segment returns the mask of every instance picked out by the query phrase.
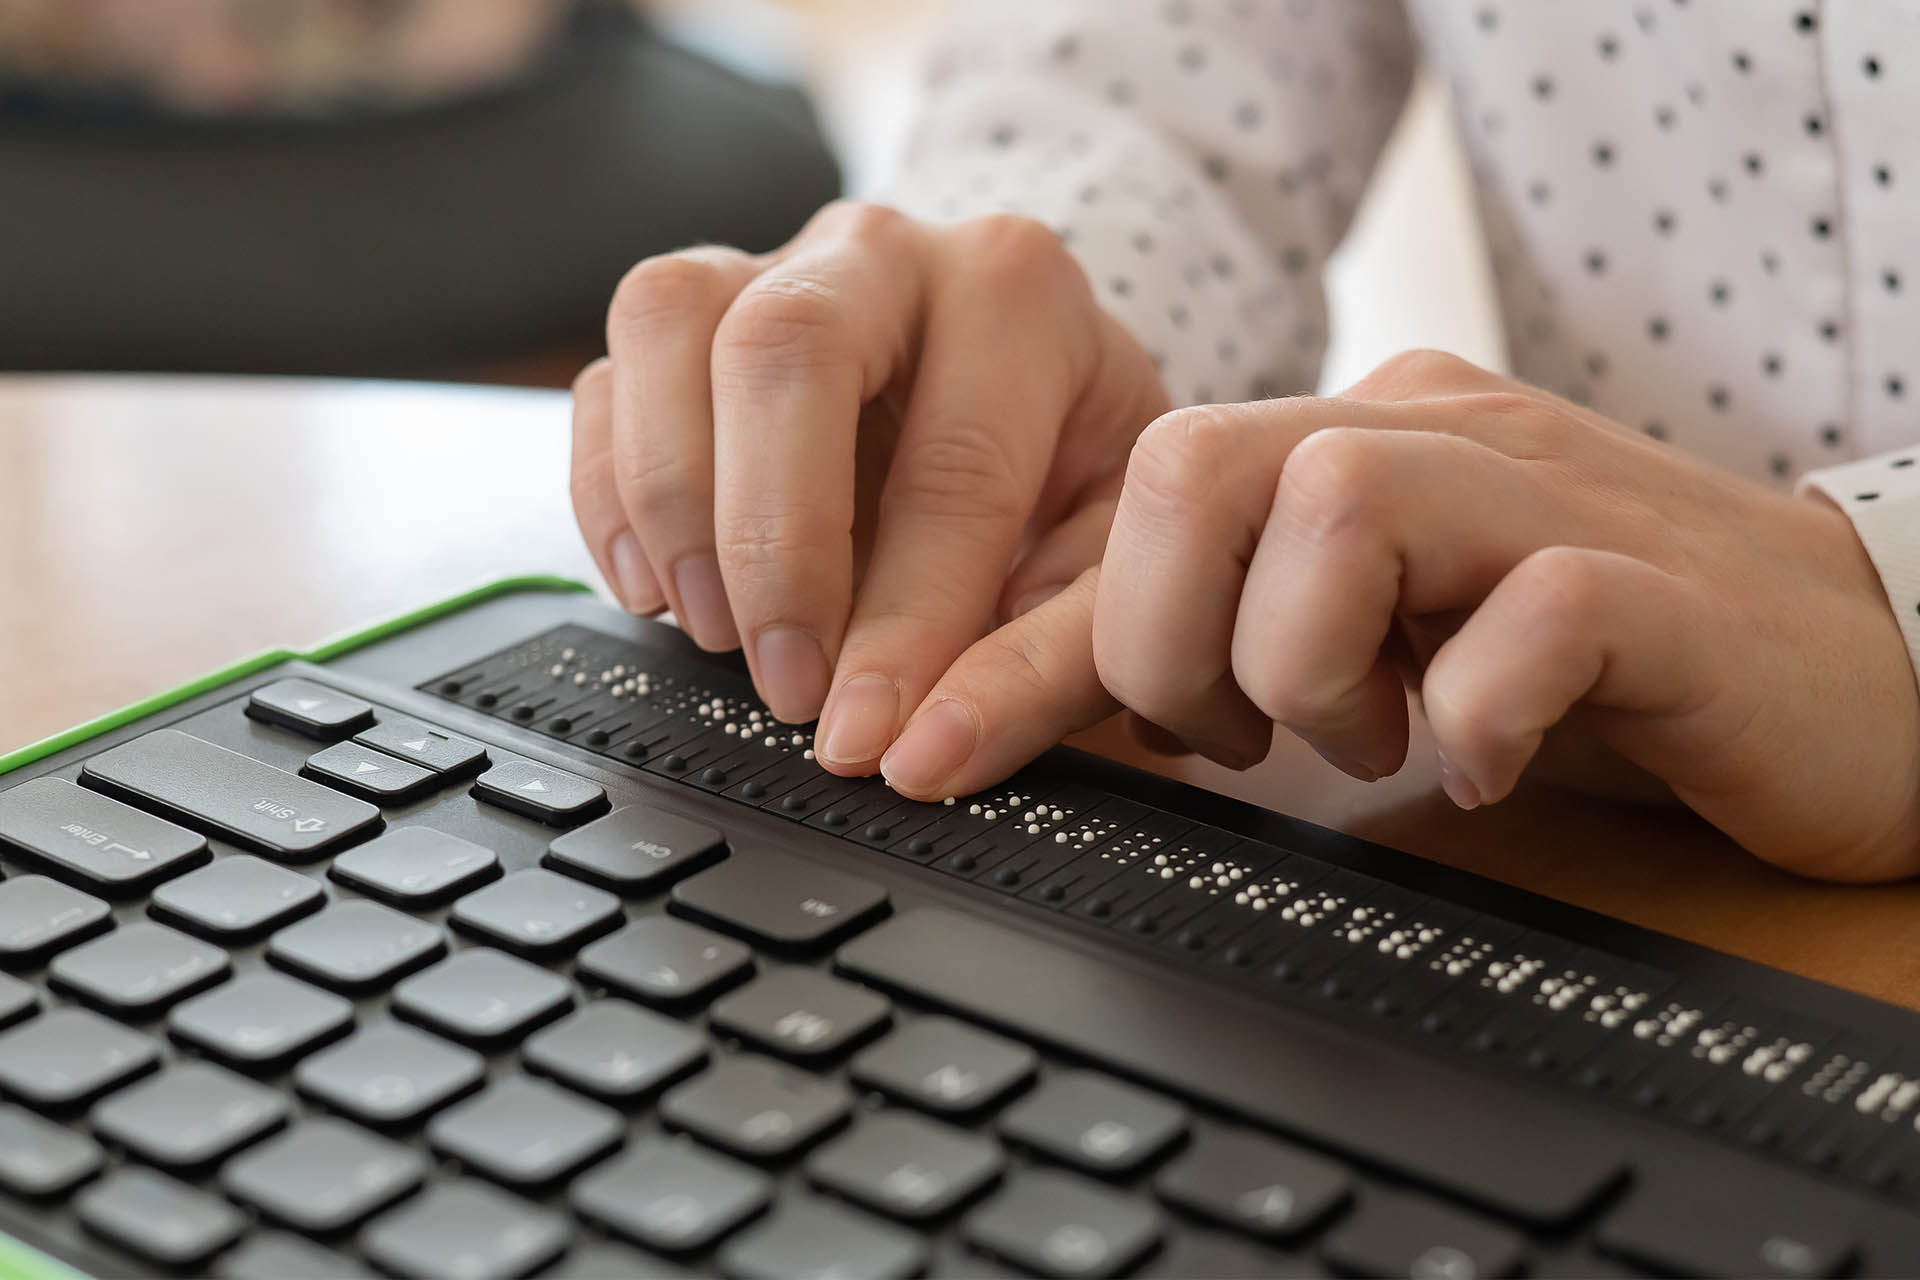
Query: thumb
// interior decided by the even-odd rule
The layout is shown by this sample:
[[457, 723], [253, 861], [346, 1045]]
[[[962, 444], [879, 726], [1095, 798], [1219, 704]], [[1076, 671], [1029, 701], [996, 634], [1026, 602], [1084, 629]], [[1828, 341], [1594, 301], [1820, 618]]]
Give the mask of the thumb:
[[1068, 734], [1101, 721], [1120, 707], [1100, 683], [1093, 660], [1092, 627], [1099, 568], [1086, 568], [1067, 588], [973, 644], [955, 661], [914, 713], [903, 732], [880, 761], [880, 772], [897, 791], [912, 798], [937, 799], [979, 791], [1003, 779]]

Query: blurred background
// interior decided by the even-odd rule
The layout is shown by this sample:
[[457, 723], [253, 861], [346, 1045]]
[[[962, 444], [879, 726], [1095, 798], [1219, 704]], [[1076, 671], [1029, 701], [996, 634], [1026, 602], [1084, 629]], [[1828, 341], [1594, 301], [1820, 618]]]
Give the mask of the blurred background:
[[[316, 373], [562, 385], [601, 348], [601, 314], [619, 274], [639, 258], [699, 240], [771, 248], [834, 195], [869, 193], [884, 183], [914, 114], [925, 55], [947, 0], [0, 0], [0, 369]], [[1334, 335], [1323, 384], [1342, 387], [1395, 349], [1434, 344], [1498, 368], [1504, 359], [1462, 161], [1441, 89], [1421, 85], [1346, 247], [1328, 268]]]

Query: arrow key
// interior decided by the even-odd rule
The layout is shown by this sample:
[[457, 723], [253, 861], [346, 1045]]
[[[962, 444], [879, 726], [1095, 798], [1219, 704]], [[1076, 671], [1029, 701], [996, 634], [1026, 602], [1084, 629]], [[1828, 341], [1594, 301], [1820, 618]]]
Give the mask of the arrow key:
[[443, 776], [423, 767], [397, 759], [353, 742], [343, 742], [322, 750], [309, 758], [301, 772], [366, 800], [386, 804], [404, 803], [442, 784]]
[[488, 762], [487, 752], [480, 743], [454, 736], [419, 721], [401, 718], [386, 719], [354, 736], [355, 742], [421, 766], [450, 778], [464, 777], [481, 770]]
[[281, 727], [321, 741], [333, 741], [371, 725], [374, 719], [372, 705], [305, 679], [283, 679], [253, 691], [245, 713], [251, 718]]
[[609, 806], [605, 789], [578, 777], [526, 760], [509, 760], [498, 764], [477, 779], [471, 792], [477, 799], [556, 826], [569, 826], [604, 811]]

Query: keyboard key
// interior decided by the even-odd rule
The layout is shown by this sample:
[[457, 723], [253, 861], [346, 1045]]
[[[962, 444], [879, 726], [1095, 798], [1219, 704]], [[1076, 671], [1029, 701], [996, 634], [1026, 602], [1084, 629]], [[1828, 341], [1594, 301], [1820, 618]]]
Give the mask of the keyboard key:
[[442, 776], [421, 766], [393, 758], [354, 742], [342, 742], [326, 748], [308, 758], [302, 770], [303, 774], [376, 804], [401, 804], [425, 794], [443, 784]]
[[1036, 1169], [1021, 1176], [965, 1219], [962, 1230], [969, 1243], [1043, 1276], [1068, 1278], [1114, 1276], [1126, 1271], [1158, 1243], [1162, 1230], [1159, 1216], [1149, 1207], [1114, 1191], [1064, 1173]]
[[171, 1035], [235, 1066], [256, 1071], [273, 1069], [346, 1033], [353, 1026], [353, 1007], [342, 998], [275, 973], [257, 969], [175, 1008], [166, 1022]]
[[41, 1110], [79, 1106], [152, 1069], [159, 1060], [160, 1046], [153, 1039], [120, 1026], [88, 1010], [72, 1007], [55, 1009], [0, 1036], [0, 1089]]
[[720, 831], [649, 807], [636, 805], [625, 807], [552, 841], [543, 862], [548, 866], [624, 894], [654, 891], [726, 855], [727, 845]]
[[373, 707], [366, 702], [305, 679], [289, 678], [256, 689], [250, 697], [247, 712], [251, 718], [286, 728], [321, 741], [344, 737], [373, 723]]
[[218, 1260], [213, 1274], [221, 1280], [371, 1280], [371, 1274], [346, 1257], [294, 1236], [275, 1231], [256, 1231]]
[[435, 1149], [496, 1180], [520, 1187], [541, 1187], [560, 1180], [611, 1151], [620, 1142], [626, 1126], [620, 1112], [549, 1085], [524, 1078], [508, 1077], [495, 1082], [480, 1094], [435, 1117], [427, 1132]]
[[543, 1266], [564, 1252], [572, 1232], [566, 1218], [481, 1182], [463, 1179], [432, 1186], [422, 1195], [369, 1224], [359, 1235], [360, 1246], [374, 1263], [396, 1274], [428, 1280], [484, 1280], [489, 1277], [520, 1277]]
[[1325, 1158], [1253, 1133], [1219, 1130], [1206, 1134], [1168, 1166], [1155, 1181], [1155, 1190], [1165, 1200], [1230, 1227], [1267, 1239], [1289, 1239], [1312, 1229], [1350, 1198], [1353, 1180], [1343, 1167]]
[[0, 847], [7, 847], [52, 872], [109, 895], [130, 895], [209, 860], [211, 852], [204, 836], [59, 778], [41, 777], [0, 792]]
[[28, 965], [55, 951], [113, 928], [111, 908], [103, 901], [44, 876], [31, 874], [0, 881], [0, 964]]
[[323, 1235], [347, 1229], [417, 1188], [426, 1177], [430, 1163], [420, 1151], [376, 1136], [346, 1122], [328, 1116], [302, 1120], [296, 1127], [241, 1154], [225, 1166], [220, 1181], [225, 1192], [287, 1225], [310, 1234]]
[[326, 899], [323, 887], [312, 878], [249, 854], [231, 854], [156, 888], [149, 909], [155, 916], [222, 941], [236, 941], [260, 936], [294, 919], [319, 909]]
[[1851, 1203], [1841, 1206], [1805, 1184], [1783, 1178], [1737, 1178], [1715, 1183], [1679, 1180], [1653, 1171], [1600, 1223], [1596, 1237], [1602, 1250], [1663, 1273], [1718, 1276], [1815, 1277], [1842, 1274], [1857, 1253]]
[[147, 1162], [178, 1171], [190, 1171], [220, 1160], [285, 1123], [291, 1111], [285, 1095], [212, 1064], [188, 1060], [105, 1099], [94, 1107], [89, 1120], [97, 1133]]
[[378, 897], [413, 908], [438, 904], [500, 875], [499, 859], [491, 849], [432, 828], [411, 826], [392, 829], [336, 858], [329, 871], [332, 878]]
[[577, 1212], [629, 1238], [660, 1249], [678, 1253], [703, 1248], [767, 1206], [772, 1183], [756, 1170], [703, 1150], [687, 1140], [654, 1136], [643, 1139], [622, 1154], [577, 1180], [569, 1190], [569, 1201]]
[[61, 1125], [48, 1122], [19, 1106], [0, 1103], [0, 1186], [19, 1196], [40, 1197], [60, 1194], [99, 1171], [104, 1155], [96, 1142]]
[[424, 1024], [448, 1036], [481, 1046], [495, 1046], [522, 1037], [527, 1031], [561, 1015], [573, 1003], [572, 986], [558, 975], [484, 946], [461, 951], [397, 985], [393, 995], [393, 1009], [398, 1015]]
[[379, 828], [382, 821], [378, 809], [329, 788], [176, 730], [166, 729], [151, 732], [89, 759], [82, 774], [89, 784], [137, 802], [158, 807], [246, 847], [285, 860], [303, 861], [318, 858]]
[[687, 1025], [617, 1000], [597, 1000], [532, 1037], [522, 1053], [529, 1068], [608, 1101], [623, 1102], [653, 1091], [687, 1073], [704, 1061], [708, 1053], [706, 1039]]
[[164, 1174], [131, 1166], [117, 1170], [75, 1197], [75, 1210], [82, 1223], [90, 1230], [137, 1254], [169, 1266], [184, 1267], [204, 1260], [237, 1238], [247, 1225], [245, 1217], [227, 1203]]
[[403, 718], [389, 718], [356, 734], [353, 741], [430, 770], [448, 779], [463, 777], [483, 769], [488, 761], [486, 749], [478, 742], [455, 736], [415, 720]]
[[587, 947], [580, 953], [576, 967], [581, 976], [636, 999], [662, 1004], [698, 1001], [744, 977], [753, 970], [751, 952], [739, 942], [658, 914], [633, 921], [614, 934]]
[[398, 1023], [364, 1028], [354, 1036], [303, 1061], [293, 1075], [298, 1090], [366, 1124], [382, 1127], [410, 1124], [477, 1089], [485, 1077], [485, 1062], [478, 1054]]
[[883, 1112], [861, 1120], [851, 1132], [829, 1142], [807, 1160], [806, 1171], [812, 1181], [885, 1214], [912, 1221], [940, 1216], [976, 1195], [1000, 1176], [1006, 1159], [992, 1141], [907, 1112]]
[[[1624, 1138], [1601, 1122], [1556, 1102], [1332, 1031], [1302, 1019], [1263, 1015], [1229, 993], [1209, 991], [1170, 973], [1130, 970], [1122, 982], [1103, 958], [943, 909], [928, 907], [891, 919], [841, 947], [838, 967], [878, 986], [1011, 1028], [1019, 1034], [1099, 1062], [1119, 1064], [1130, 1073], [1357, 1155], [1530, 1221], [1552, 1223], [1572, 1217], [1611, 1186], [1626, 1172]], [[1098, 1001], [1064, 993], [1103, 991]]]
[[617, 928], [623, 919], [619, 899], [603, 891], [543, 869], [529, 867], [459, 900], [449, 917], [455, 925], [512, 950], [540, 959], [568, 953], [588, 940]]
[[37, 989], [22, 980], [0, 973], [0, 1029], [13, 1025], [36, 1013], [40, 1004]]
[[555, 826], [570, 825], [596, 815], [608, 805], [605, 789], [583, 779], [530, 761], [510, 760], [497, 764], [477, 779], [471, 792], [477, 799]]
[[1031, 1048], [938, 1015], [918, 1018], [854, 1057], [850, 1073], [859, 1084], [885, 1092], [914, 1106], [946, 1116], [960, 1117], [992, 1105], [1033, 1077], [1039, 1059]]
[[1002, 1116], [1000, 1128], [1009, 1138], [1090, 1172], [1109, 1175], [1131, 1173], [1183, 1137], [1189, 1120], [1184, 1108], [1129, 1085], [1092, 1072], [1071, 1071], [1054, 1074]]
[[918, 1237], [824, 1201], [785, 1201], [762, 1223], [745, 1232], [722, 1248], [718, 1261], [724, 1273], [736, 1280], [786, 1280], [794, 1276], [830, 1276], [837, 1280], [898, 1280], [919, 1274], [925, 1262], [925, 1250]]
[[139, 921], [64, 953], [53, 960], [48, 973], [54, 985], [121, 1017], [142, 1016], [226, 978], [231, 965], [226, 951], [160, 924]]
[[805, 967], [791, 966], [771, 970], [712, 1005], [711, 1025], [786, 1057], [808, 1060], [829, 1056], [868, 1036], [885, 1024], [890, 1014], [890, 1001], [868, 990]]
[[692, 1280], [694, 1273], [662, 1259], [644, 1255], [630, 1248], [604, 1241], [591, 1241], [576, 1246], [559, 1266], [543, 1274], [542, 1280], [650, 1280]]
[[1498, 1277], [1514, 1274], [1522, 1260], [1523, 1239], [1508, 1229], [1436, 1201], [1382, 1190], [1368, 1192], [1357, 1209], [1329, 1235], [1323, 1246], [1327, 1259], [1344, 1272], [1371, 1277], [1438, 1276]]
[[267, 951], [268, 959], [314, 980], [343, 991], [357, 992], [379, 987], [430, 962], [446, 951], [446, 935], [440, 927], [370, 901], [336, 902], [315, 917], [282, 930], [271, 938]]
[[837, 1082], [821, 1079], [761, 1057], [737, 1057], [720, 1060], [708, 1071], [666, 1093], [659, 1107], [663, 1121], [749, 1159], [777, 1159], [803, 1148], [842, 1122], [851, 1110], [852, 1096]]
[[883, 911], [889, 897], [884, 889], [870, 881], [765, 852], [749, 858], [734, 857], [677, 884], [671, 892], [675, 910], [692, 915], [768, 947], [792, 951], [819, 947], [860, 927]]

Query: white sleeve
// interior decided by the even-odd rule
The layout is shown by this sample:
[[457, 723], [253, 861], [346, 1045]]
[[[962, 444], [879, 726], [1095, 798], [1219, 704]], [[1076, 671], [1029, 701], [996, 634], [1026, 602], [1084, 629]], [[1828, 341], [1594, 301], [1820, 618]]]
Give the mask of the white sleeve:
[[1908, 449], [1809, 472], [1798, 481], [1799, 492], [1816, 491], [1835, 503], [1849, 517], [1879, 575], [1920, 679], [1920, 449]]
[[1153, 352], [1176, 403], [1236, 400], [1312, 390], [1328, 337], [1321, 267], [1343, 234], [1410, 87], [1414, 44], [1399, 0], [976, 0], [963, 6], [932, 66], [929, 98], [901, 175], [880, 197], [923, 218], [949, 220], [996, 211], [1023, 212], [1055, 227], [1084, 266], [1101, 301]]

